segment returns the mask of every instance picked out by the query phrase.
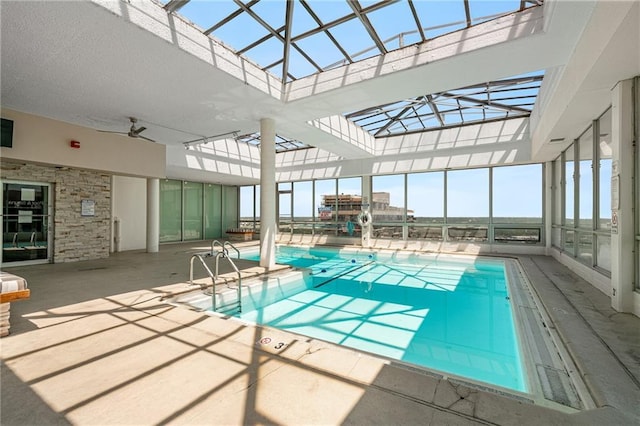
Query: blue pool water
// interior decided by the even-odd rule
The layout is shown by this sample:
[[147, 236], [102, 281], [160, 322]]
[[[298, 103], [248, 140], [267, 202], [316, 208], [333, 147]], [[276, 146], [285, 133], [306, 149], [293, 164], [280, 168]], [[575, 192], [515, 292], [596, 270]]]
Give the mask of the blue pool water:
[[[520, 357], [504, 271], [504, 263], [499, 260], [442, 259], [434, 256], [386, 256], [375, 252], [301, 248], [280, 246], [276, 258], [277, 262], [310, 269], [309, 277], [283, 293], [281, 300], [253, 303], [256, 309], [238, 315], [245, 320], [286, 330], [433, 369], [523, 392], [527, 391]], [[243, 255], [246, 259], [257, 259], [258, 253]]]

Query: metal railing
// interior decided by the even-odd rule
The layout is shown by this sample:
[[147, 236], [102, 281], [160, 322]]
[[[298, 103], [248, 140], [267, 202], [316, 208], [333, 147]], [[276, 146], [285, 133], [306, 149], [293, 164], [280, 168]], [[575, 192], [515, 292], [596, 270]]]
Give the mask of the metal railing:
[[[240, 256], [240, 251], [232, 244], [228, 241], [222, 243], [217, 240], [213, 240], [211, 244], [211, 251], [209, 252], [196, 253], [191, 256], [190, 261], [189, 284], [193, 284], [193, 268], [195, 259], [198, 259], [204, 268], [208, 275], [212, 280], [212, 308], [214, 312], [218, 309], [215, 290], [219, 272], [219, 258], [226, 258], [238, 276], [236, 291], [237, 293], [237, 306], [238, 312], [241, 312], [241, 297], [242, 275], [238, 268], [229, 255], [229, 250], [227, 246], [235, 250], [239, 260]], [[215, 256], [215, 268], [213, 272], [205, 262], [206, 258]], [[221, 247], [221, 250], [216, 250], [217, 246]], [[226, 305], [223, 307], [228, 307], [231, 305]]]

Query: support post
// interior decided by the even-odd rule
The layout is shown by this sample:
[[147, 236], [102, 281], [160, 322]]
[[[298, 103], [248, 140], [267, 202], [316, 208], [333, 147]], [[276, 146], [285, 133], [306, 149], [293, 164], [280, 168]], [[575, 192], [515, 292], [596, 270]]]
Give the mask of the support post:
[[261, 159], [260, 176], [260, 266], [268, 269], [275, 266], [275, 245], [277, 229], [276, 220], [276, 198], [275, 165], [275, 123], [273, 119], [263, 118], [260, 122], [261, 139], [260, 144]]
[[147, 212], [146, 241], [146, 251], [149, 253], [155, 253], [159, 251], [159, 204], [160, 206], [159, 197], [159, 179], [155, 178], [147, 178], [147, 202], [146, 206]]
[[633, 185], [634, 166], [633, 157], [633, 80], [626, 80], [618, 83], [614, 88], [612, 94], [612, 156], [611, 207], [612, 211], [611, 236], [611, 304], [614, 309], [620, 312], [631, 312], [633, 308], [634, 256], [634, 230]]

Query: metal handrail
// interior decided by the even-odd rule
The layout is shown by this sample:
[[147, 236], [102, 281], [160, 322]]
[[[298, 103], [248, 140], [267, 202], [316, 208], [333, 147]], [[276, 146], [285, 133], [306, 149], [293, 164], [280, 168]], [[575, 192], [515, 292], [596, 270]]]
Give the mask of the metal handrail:
[[[237, 295], [238, 301], [238, 310], [241, 311], [241, 294], [242, 278], [241, 273], [236, 265], [230, 257], [227, 247], [228, 246], [235, 250], [238, 256], [238, 260], [240, 257], [240, 251], [232, 244], [228, 241], [221, 243], [217, 240], [213, 240], [211, 244], [211, 252], [196, 253], [191, 256], [190, 261], [189, 284], [193, 284], [193, 270], [194, 260], [197, 258], [200, 262], [212, 280], [212, 308], [215, 313], [217, 308], [216, 303], [216, 293], [215, 289], [219, 271], [219, 257], [227, 258], [233, 269], [238, 275]], [[215, 270], [213, 273], [204, 260], [207, 257], [213, 257], [215, 253]], [[222, 250], [215, 250], [215, 246], [220, 246]]]
[[211, 244], [211, 254], [213, 257], [214, 253], [215, 246], [220, 246], [222, 251], [226, 251], [225, 250], [224, 244], [217, 240], [213, 240]]
[[[225, 246], [228, 246], [235, 250], [237, 254], [237, 258], [240, 259], [240, 253], [239, 249], [234, 246], [230, 241], [226, 240], [223, 244], [223, 249], [227, 247]], [[227, 254], [228, 256], [228, 252], [227, 250]]]
[[[216, 253], [216, 257], [215, 266], [216, 264], [215, 272], [215, 276], [217, 279], [218, 274], [219, 258], [221, 257], [226, 258], [231, 265], [234, 270], [238, 275], [237, 295], [238, 305], [238, 311], [241, 312], [241, 295], [242, 279], [241, 274], [239, 270], [233, 261], [228, 255], [228, 252], [223, 252]], [[213, 309], [215, 312], [215, 286], [214, 291], [212, 297]]]
[[192, 254], [190, 261], [190, 275], [189, 284], [193, 284], [193, 268], [194, 260], [197, 258], [205, 269], [207, 273], [212, 280], [212, 291], [214, 296], [212, 300], [213, 306], [213, 310], [216, 311], [215, 288], [215, 281], [214, 274], [206, 264], [203, 257], [208, 257], [212, 256], [208, 253], [204, 254]]

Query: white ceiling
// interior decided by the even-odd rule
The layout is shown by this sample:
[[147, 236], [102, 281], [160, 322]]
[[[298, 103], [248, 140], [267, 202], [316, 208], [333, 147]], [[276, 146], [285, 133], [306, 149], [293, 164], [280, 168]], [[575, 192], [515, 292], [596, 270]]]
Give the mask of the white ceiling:
[[[308, 121], [425, 93], [446, 90], [542, 69], [563, 69], [571, 60], [581, 36], [586, 33], [594, 16], [602, 21], [609, 13], [590, 2], [546, 0], [543, 15], [529, 26], [514, 20], [512, 30], [486, 27], [440, 39], [441, 49], [408, 50], [302, 79], [289, 86], [283, 96], [278, 82], [266, 75], [259, 75], [250, 63], [241, 61], [222, 63], [225, 54], [218, 43], [210, 41], [195, 29], [191, 31], [184, 22], [168, 17], [160, 6], [152, 2], [1, 2], [1, 66], [2, 106], [8, 108], [100, 130], [127, 131], [129, 126], [128, 117], [135, 116], [148, 128], [144, 135], [166, 145], [177, 145], [187, 140], [238, 130], [242, 133], [257, 132], [260, 118], [274, 118], [279, 134], [353, 158], [370, 154], [308, 125]], [[585, 74], [570, 99], [555, 99], [554, 94], [570, 76], [556, 71], [557, 79], [550, 88], [546, 80], [545, 108], [571, 109], [565, 120], [557, 116], [545, 118], [544, 111], [537, 111], [539, 146], [554, 137], [575, 137], [575, 127], [594, 119], [593, 111], [603, 111], [610, 99], [607, 92], [618, 80], [640, 74], [639, 41], [625, 38], [625, 32], [638, 29], [638, 12], [631, 11], [627, 20], [618, 22], [614, 28], [599, 30], [607, 50], [592, 53], [591, 71]], [[369, 75], [364, 71], [376, 61], [386, 65], [385, 71]], [[253, 87], [252, 79], [263, 83], [260, 88]], [[582, 105], [586, 95], [590, 101], [588, 109]], [[547, 157], [553, 153], [545, 148], [541, 152]], [[419, 67], [410, 61], [424, 61]], [[621, 60], [621, 66], [610, 66]]]

